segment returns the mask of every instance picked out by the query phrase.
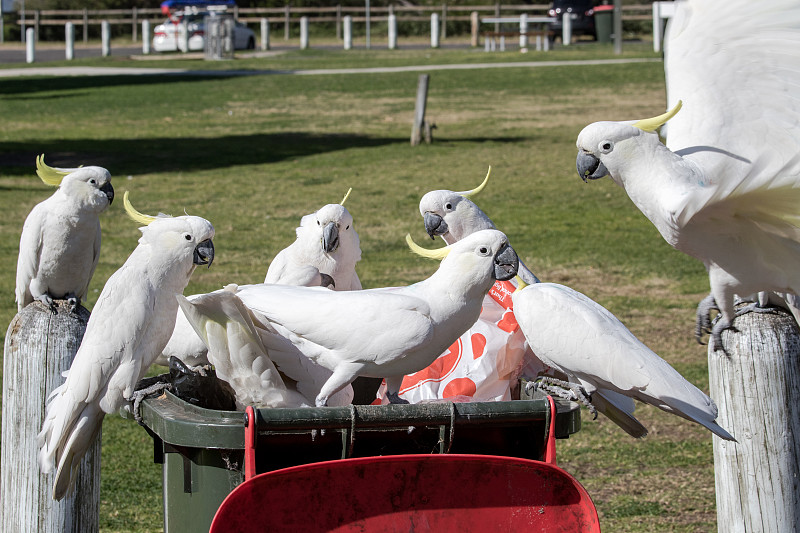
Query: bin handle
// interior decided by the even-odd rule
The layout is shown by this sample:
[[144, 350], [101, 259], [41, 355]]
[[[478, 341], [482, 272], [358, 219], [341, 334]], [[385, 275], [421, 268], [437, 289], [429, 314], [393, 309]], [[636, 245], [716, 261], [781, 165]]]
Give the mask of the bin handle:
[[544, 462], [557, 466], [556, 456], [555, 433], [555, 420], [557, 412], [552, 396], [548, 395], [547, 398], [549, 404], [549, 408], [547, 430], [547, 437], [545, 445]]
[[244, 463], [244, 467], [245, 481], [249, 480], [256, 475], [256, 460], [255, 451], [257, 436], [256, 426], [257, 424], [254, 408], [251, 406], [247, 406], [245, 413]]

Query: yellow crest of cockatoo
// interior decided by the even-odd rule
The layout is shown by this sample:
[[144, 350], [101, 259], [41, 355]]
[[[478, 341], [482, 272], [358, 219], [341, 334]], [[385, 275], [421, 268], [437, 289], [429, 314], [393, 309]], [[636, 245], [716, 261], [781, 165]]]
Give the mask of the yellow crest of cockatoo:
[[437, 249], [425, 249], [414, 242], [410, 234], [406, 234], [406, 241], [411, 251], [425, 258], [437, 260], [442, 260], [449, 254], [450, 250], [449, 246]]

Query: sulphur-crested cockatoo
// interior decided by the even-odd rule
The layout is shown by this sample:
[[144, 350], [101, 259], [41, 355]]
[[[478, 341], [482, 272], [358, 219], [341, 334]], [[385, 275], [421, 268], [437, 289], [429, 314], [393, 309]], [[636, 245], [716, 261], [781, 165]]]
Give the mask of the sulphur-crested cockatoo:
[[44, 155], [37, 157], [37, 173], [44, 183], [58, 188], [54, 194], [34, 207], [25, 221], [21, 236], [16, 278], [16, 300], [19, 311], [34, 300], [40, 300], [52, 308], [53, 299], [69, 299], [76, 305], [85, 297], [99, 258], [101, 239], [99, 216], [113, 202], [114, 194], [110, 173], [104, 168], [93, 166], [78, 168], [55, 168], [45, 165]]
[[[291, 245], [279, 252], [271, 263], [264, 283], [288, 285], [330, 287], [337, 291], [358, 290], [362, 288], [355, 266], [361, 257], [359, 238], [353, 224], [353, 217], [343, 205], [349, 196], [349, 190], [341, 202], [324, 206], [314, 213], [302, 217], [300, 225], [296, 230], [297, 238]], [[169, 357], [176, 357], [191, 367], [208, 364], [207, 347], [182, 312], [178, 312], [174, 332], [156, 363], [166, 365]], [[187, 298], [192, 302], [198, 295], [194, 295]]]
[[[797, 318], [800, 314], [793, 303], [800, 291], [800, 124], [800, 10], [794, 1], [778, 0], [762, 6], [742, 0], [733, 2], [707, 1], [676, 2], [675, 15], [670, 22], [665, 44], [668, 106], [673, 110], [659, 117], [635, 122], [600, 122], [589, 125], [578, 135], [577, 171], [585, 181], [609, 176], [624, 190], [670, 245], [704, 262], [709, 274], [711, 293], [698, 308], [697, 338], [710, 328], [709, 309], [719, 308], [720, 318], [711, 330], [715, 349], [722, 349], [721, 332], [733, 324], [735, 295], [746, 298], [757, 293], [780, 293]], [[654, 130], [668, 120], [665, 147]]]
[[520, 287], [512, 296], [515, 316], [532, 349], [543, 362], [568, 376], [571, 383], [579, 384], [590, 397], [597, 389], [605, 389], [649, 404], [702, 425], [723, 439], [733, 440], [732, 436], [716, 423], [717, 407], [710, 398], [680, 375], [677, 371], [640, 341], [610, 312], [584, 295], [565, 286], [553, 283], [541, 283], [525, 287], [521, 282]]
[[[443, 258], [438, 270], [427, 279], [407, 287], [340, 292], [317, 288], [265, 285], [244, 287], [236, 295], [279, 335], [275, 346], [270, 338], [263, 339], [269, 353], [285, 351], [287, 358], [304, 356], [332, 372], [316, 397], [316, 406], [327, 405], [329, 397], [349, 384], [358, 376], [385, 378], [390, 401], [400, 401], [397, 395], [403, 376], [421, 370], [431, 363], [478, 319], [483, 299], [496, 280], [510, 279], [517, 272], [518, 258], [503, 232], [495, 230], [483, 230], [439, 251], [431, 252], [432, 257]], [[416, 246], [418, 253], [427, 252]]]
[[114, 412], [131, 399], [136, 385], [166, 343], [172, 331], [178, 305], [176, 295], [182, 294], [196, 265], [210, 265], [214, 257], [212, 238], [215, 230], [207, 220], [194, 216], [169, 217], [164, 215], [149, 217], [135, 211], [127, 202], [127, 192], [124, 198], [126, 210], [136, 221], [145, 224], [139, 243], [121, 268], [110, 277], [93, 308], [81, 345], [67, 374], [65, 383], [52, 392], [38, 441], [40, 468], [46, 473], [56, 470], [53, 494], [54, 499], [62, 499], [72, 486], [78, 467], [87, 447], [100, 427], [105, 414]]
[[315, 212], [301, 218], [300, 226], [296, 230], [296, 241], [278, 253], [269, 266], [264, 283], [272, 284], [310, 286], [331, 286], [335, 291], [360, 290], [362, 286], [355, 269], [356, 263], [362, 258], [358, 235], [353, 224], [353, 217], [343, 205], [349, 195], [349, 191], [340, 204], [327, 204]]
[[279, 372], [271, 360], [261, 340], [260, 334], [269, 334], [268, 329], [242, 302], [235, 294], [239, 287], [231, 285], [222, 290], [198, 296], [191, 301], [181, 295], [177, 296], [179, 305], [189, 322], [208, 348], [208, 361], [214, 365], [216, 376], [229, 384], [235, 393], [237, 409], [243, 410], [249, 405], [260, 407], [298, 407], [314, 405], [314, 397], [306, 398], [296, 390], [287, 386]]
[[[487, 184], [491, 173], [491, 166], [484, 180], [478, 187], [470, 191], [456, 192], [448, 190], [437, 190], [426, 193], [421, 199], [419, 205], [420, 213], [423, 217], [426, 231], [433, 240], [438, 235], [449, 245], [472, 233], [484, 229], [497, 229], [489, 217], [472, 202], [471, 197], [481, 192]], [[538, 283], [538, 279], [520, 260], [519, 267], [519, 275], [527, 284]]]
[[[461, 193], [444, 190], [433, 191], [425, 194], [420, 202], [420, 212], [424, 218], [425, 228], [430, 236], [439, 235], [448, 243], [456, 242], [468, 235], [485, 228], [495, 228], [494, 222], [469, 198], [484, 189], [489, 176], [487, 172], [487, 177], [479, 187], [471, 191]], [[614, 422], [630, 435], [638, 438], [647, 435], [647, 430], [633, 415], [635, 404], [630, 398], [600, 387], [592, 396], [590, 404], [587, 398], [576, 398], [585, 402], [591, 411], [598, 410]], [[565, 334], [572, 326], [572, 322], [556, 323], [554, 319], [539, 323], [535, 329], [529, 324], [526, 335], [537, 336], [540, 342], [551, 337], [556, 330]], [[535, 351], [529, 348], [526, 357], [526, 364], [523, 374], [530, 379], [548, 370], [546, 364], [537, 359]], [[519, 276], [525, 283], [532, 284], [539, 283], [539, 279], [520, 263]], [[565, 291], [563, 305], [568, 306], [572, 302], [565, 297], [570, 294]], [[547, 387], [550, 391], [557, 392], [553, 387]], [[554, 294], [552, 298], [558, 298], [561, 294]], [[602, 309], [599, 305], [595, 304], [597, 309]]]

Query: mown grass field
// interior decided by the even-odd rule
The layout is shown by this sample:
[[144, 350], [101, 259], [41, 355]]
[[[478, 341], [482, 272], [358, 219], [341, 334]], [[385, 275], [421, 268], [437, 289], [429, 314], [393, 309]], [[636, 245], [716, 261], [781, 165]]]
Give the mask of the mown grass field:
[[[407, 284], [427, 276], [436, 266], [409, 253], [402, 237], [408, 232], [420, 243], [426, 238], [417, 207], [421, 195], [433, 189], [471, 190], [493, 166], [492, 182], [476, 201], [508, 235], [523, 260], [544, 280], [568, 284], [609, 308], [641, 339], [697, 385], [707, 391], [706, 350], [692, 339], [695, 303], [708, 291], [702, 264], [671, 249], [619, 189], [609, 179], [584, 185], [575, 173], [575, 139], [581, 128], [592, 121], [637, 119], [661, 113], [666, 105], [662, 63], [641, 63], [431, 71], [427, 118], [436, 124], [433, 144], [412, 147], [409, 143], [418, 72], [325, 75], [36, 77], [8, 78], [0, 81], [0, 229], [0, 322], [8, 325], [15, 313], [14, 284], [19, 235], [27, 212], [52, 192], [33, 173], [35, 155], [44, 153], [52, 166], [100, 165], [110, 169], [118, 196], [128, 189], [135, 206], [144, 213], [199, 214], [216, 225], [216, 259], [211, 269], [197, 269], [186, 294], [216, 289], [224, 284], [261, 282], [273, 254], [291, 242], [300, 217], [340, 198], [353, 186], [349, 202], [364, 253], [358, 268], [364, 287]], [[680, 419], [642, 405], [638, 413], [651, 435], [634, 441], [606, 419], [585, 417], [582, 431], [558, 445], [559, 463], [586, 485], [599, 510], [604, 532], [709, 531], [716, 530], [711, 433]], [[151, 439], [133, 422], [111, 415], [104, 420], [101, 531], [159, 531], [162, 526], [160, 466], [152, 464]], [[88, 60], [78, 63], [97, 66], [174, 66], [199, 69], [278, 70], [371, 66], [615, 58], [608, 46], [588, 45], [541, 54], [494, 53], [466, 50], [335, 51], [313, 50], [225, 62]], [[90, 310], [105, 281], [137, 244], [137, 225], [124, 215], [120, 200], [104, 214], [102, 255], [85, 304]], [[644, 46], [627, 46], [623, 57], [657, 58]]]

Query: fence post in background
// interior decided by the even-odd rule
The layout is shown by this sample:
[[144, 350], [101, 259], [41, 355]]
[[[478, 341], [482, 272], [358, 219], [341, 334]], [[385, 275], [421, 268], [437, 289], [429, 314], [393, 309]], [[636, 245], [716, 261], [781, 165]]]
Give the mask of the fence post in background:
[[366, 41], [365, 45], [368, 50], [371, 46], [371, 15], [370, 0], [365, 0], [365, 14], [366, 36], [365, 34]]
[[429, 81], [429, 75], [424, 74], [419, 75], [414, 115], [414, 121], [412, 126], [411, 143], [412, 147], [418, 145], [422, 140], [423, 133], [426, 128], [425, 117], [427, 96]]
[[349, 15], [343, 17], [343, 28], [344, 34], [343, 41], [344, 50], [350, 50], [352, 47], [352, 17]]
[[149, 20], [146, 19], [141, 22], [142, 30], [142, 54], [146, 55], [150, 54], [151, 50], [151, 24]]
[[614, 0], [613, 22], [614, 40], [614, 53], [618, 55], [622, 54], [622, 11], [621, 0]]
[[388, 16], [388, 48], [391, 50], [395, 50], [397, 47], [397, 25], [396, 16], [391, 12]]
[[0, 8], [0, 44], [2, 44], [5, 42], [4, 39], [4, 18], [2, 8]]
[[479, 42], [479, 15], [477, 11], [473, 11], [470, 15], [471, 29], [471, 47], [478, 47], [480, 43]]
[[562, 43], [565, 47], [571, 44], [571, 38], [572, 34], [571, 29], [571, 13], [564, 13], [562, 16]]
[[708, 345], [709, 379], [710, 395], [719, 407], [717, 422], [734, 436], [738, 442], [729, 442], [713, 436], [718, 532], [756, 531], [789, 532], [797, 531], [800, 523], [800, 485], [797, 478], [800, 467], [800, 404], [797, 399], [800, 388], [800, 333], [791, 315], [781, 309], [773, 313], [747, 313], [735, 318], [736, 330], [723, 331], [723, 341], [728, 354], [714, 350], [713, 340]]
[[178, 48], [181, 52], [185, 53], [189, 51], [188, 43], [189, 39], [188, 30], [188, 20], [184, 17], [181, 21], [178, 27], [178, 35], [177, 44]]
[[443, 2], [442, 6], [441, 29], [441, 39], [442, 41], [446, 40], [447, 34], [446, 25], [447, 27], [447, 4]]
[[27, 33], [26, 28], [26, 13], [25, 9], [21, 9], [20, 11], [21, 23], [21, 42], [25, 43]]
[[74, 41], [75, 37], [74, 26], [72, 22], [67, 22], [65, 25], [65, 56], [66, 60], [74, 60]]
[[438, 13], [431, 13], [431, 48], [439, 48], [439, 17]]
[[269, 22], [267, 18], [263, 18], [260, 20], [261, 40], [261, 50], [265, 51], [270, 49], [270, 31]]
[[0, 530], [7, 532], [68, 533], [96, 533], [99, 528], [100, 462], [100, 432], [89, 447], [76, 476], [76, 485], [73, 492], [60, 501], [52, 500], [53, 474], [43, 474], [39, 471], [37, 437], [44, 419], [46, 400], [52, 391], [64, 382], [62, 373], [69, 369], [83, 337], [90, 312], [79, 306], [73, 312], [67, 301], [56, 301], [57, 311], [54, 315], [46, 305], [36, 302], [28, 305], [11, 320], [5, 342], [3, 368], [2, 454], [0, 472]]
[[88, 8], [84, 8], [83, 11], [83, 42], [86, 43], [88, 42]]
[[35, 60], [35, 32], [33, 28], [27, 28], [26, 31], [25, 41], [26, 45], [26, 63], [33, 63]]
[[342, 11], [341, 4], [337, 4], [336, 9], [336, 39], [341, 41], [342, 37]]
[[132, 9], [132, 40], [134, 43], [137, 42], [138, 36], [138, 12], [135, 6]]
[[284, 40], [289, 40], [290, 36], [290, 18], [291, 14], [290, 9], [290, 5], [287, 3], [285, 7], [284, 16]]
[[307, 16], [300, 17], [300, 49], [305, 50], [309, 48], [309, 43], [308, 26], [309, 20]]
[[528, 30], [528, 23], [527, 14], [523, 13], [520, 16], [520, 21], [519, 26], [520, 36], [519, 43], [520, 51], [527, 51], [528, 43], [528, 38], [527, 34]]
[[40, 33], [40, 11], [35, 9], [34, 14], [34, 20], [35, 38], [38, 42], [38, 38]]
[[101, 23], [101, 32], [102, 56], [106, 57], [110, 56], [111, 52], [111, 46], [110, 41], [111, 37], [110, 28], [110, 22], [104, 19]]

